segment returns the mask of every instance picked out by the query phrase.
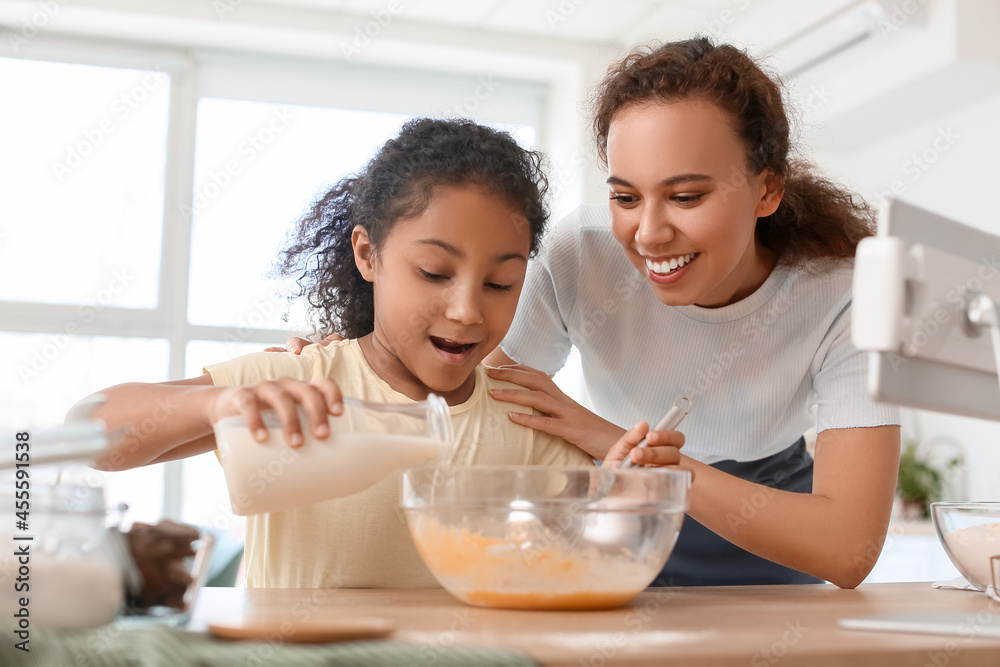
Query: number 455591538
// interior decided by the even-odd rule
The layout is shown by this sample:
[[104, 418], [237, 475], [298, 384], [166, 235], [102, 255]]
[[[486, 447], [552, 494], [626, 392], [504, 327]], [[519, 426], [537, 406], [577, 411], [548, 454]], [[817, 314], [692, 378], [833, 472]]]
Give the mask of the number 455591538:
[[27, 530], [30, 505], [30, 434], [26, 432], [18, 432], [16, 436], [15, 451], [15, 474], [16, 500], [15, 505], [16, 527], [21, 530]]

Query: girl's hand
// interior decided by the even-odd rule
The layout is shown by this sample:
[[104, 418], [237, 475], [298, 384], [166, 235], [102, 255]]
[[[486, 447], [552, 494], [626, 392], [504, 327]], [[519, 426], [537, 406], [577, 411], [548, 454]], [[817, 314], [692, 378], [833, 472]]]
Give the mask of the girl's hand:
[[[679, 431], [650, 431], [648, 422], [640, 422], [621, 437], [611, 448], [603, 462], [604, 466], [618, 466], [631, 451], [632, 462], [637, 465], [653, 467], [676, 466], [681, 462], [680, 449], [685, 441], [684, 435]], [[648, 446], [640, 449], [634, 449], [645, 436]]]
[[[295, 354], [300, 354], [303, 349], [308, 346], [314, 344], [314, 341], [299, 337], [290, 337], [286, 342], [286, 347], [273, 346], [267, 348], [263, 351], [272, 352], [291, 352]], [[318, 343], [322, 345], [326, 345], [331, 342], [343, 340], [343, 337], [335, 333], [327, 336]]]
[[596, 458], [603, 459], [608, 453], [610, 444], [621, 438], [624, 431], [620, 427], [597, 416], [565, 395], [552, 380], [543, 372], [524, 365], [517, 364], [487, 369], [488, 374], [493, 378], [518, 384], [526, 389], [492, 389], [491, 394], [494, 399], [533, 408], [544, 414], [536, 415], [511, 412], [509, 417], [514, 422], [561, 437], [579, 447]]
[[319, 440], [329, 436], [328, 415], [340, 415], [343, 411], [342, 395], [338, 386], [333, 380], [326, 378], [309, 382], [304, 382], [290, 377], [282, 377], [274, 380], [260, 382], [254, 385], [227, 387], [218, 393], [215, 399], [206, 404], [206, 418], [213, 424], [224, 417], [238, 415], [243, 417], [257, 441], [261, 442], [267, 439], [268, 432], [261, 416], [263, 410], [272, 409], [277, 412], [283, 428], [285, 444], [293, 448], [301, 447], [304, 441], [297, 407], [301, 406], [312, 426], [312, 432]]

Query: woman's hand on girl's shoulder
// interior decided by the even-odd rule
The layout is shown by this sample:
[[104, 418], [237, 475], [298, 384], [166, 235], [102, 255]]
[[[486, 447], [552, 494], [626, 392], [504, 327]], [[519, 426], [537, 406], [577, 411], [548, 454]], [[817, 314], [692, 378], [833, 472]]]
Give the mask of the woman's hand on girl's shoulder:
[[622, 436], [623, 429], [588, 410], [563, 393], [550, 377], [543, 372], [522, 364], [515, 364], [486, 369], [488, 374], [495, 379], [520, 385], [523, 389], [491, 389], [493, 399], [533, 408], [542, 414], [511, 412], [508, 417], [516, 423], [560, 437], [574, 444], [595, 458], [602, 459], [608, 454], [608, 445]]
[[341, 415], [343, 411], [342, 395], [338, 385], [333, 380], [326, 378], [307, 382], [288, 377], [282, 377], [249, 385], [226, 387], [206, 408], [208, 420], [213, 424], [224, 417], [239, 415], [243, 417], [247, 425], [258, 441], [267, 440], [268, 432], [261, 413], [265, 410], [274, 410], [281, 421], [285, 444], [293, 448], [301, 447], [304, 442], [302, 425], [297, 408], [301, 407], [306, 416], [313, 435], [321, 440], [329, 436], [328, 415]]
[[[604, 466], [619, 466], [630, 452], [632, 461], [637, 466], [659, 467], [680, 465], [681, 459], [680, 448], [684, 445], [685, 437], [681, 431], [650, 431], [648, 422], [641, 422], [622, 435], [609, 451], [603, 462]], [[647, 447], [635, 449], [644, 437], [647, 441]]]
[[[315, 342], [301, 337], [290, 337], [286, 342], [286, 347], [274, 346], [265, 348], [265, 352], [291, 352], [294, 354], [300, 354], [305, 347], [315, 344]], [[335, 333], [327, 336], [318, 343], [325, 346], [331, 342], [343, 340], [343, 337]]]

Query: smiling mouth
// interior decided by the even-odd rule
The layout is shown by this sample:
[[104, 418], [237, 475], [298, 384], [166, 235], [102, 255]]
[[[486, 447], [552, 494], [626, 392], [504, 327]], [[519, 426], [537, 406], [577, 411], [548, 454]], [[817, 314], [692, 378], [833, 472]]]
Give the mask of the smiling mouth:
[[462, 343], [439, 337], [431, 336], [430, 339], [434, 346], [443, 352], [453, 355], [460, 355], [464, 354], [475, 347], [476, 343]]
[[681, 269], [687, 265], [700, 254], [698, 253], [690, 253], [681, 256], [658, 262], [649, 259], [645, 259], [645, 265], [649, 271], [662, 276], [668, 275]]

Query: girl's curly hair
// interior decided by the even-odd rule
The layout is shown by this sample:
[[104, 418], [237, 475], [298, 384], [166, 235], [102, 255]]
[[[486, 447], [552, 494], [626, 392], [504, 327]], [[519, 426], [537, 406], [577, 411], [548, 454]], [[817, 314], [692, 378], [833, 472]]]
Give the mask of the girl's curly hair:
[[536, 252], [549, 214], [543, 200], [548, 187], [539, 153], [522, 149], [508, 133], [485, 127], [468, 120], [443, 120], [422, 118], [406, 122], [397, 137], [388, 141], [359, 174], [341, 180], [312, 204], [308, 213], [297, 222], [294, 242], [281, 254], [278, 267], [283, 274], [295, 276], [300, 296], [305, 295], [315, 311], [319, 333], [335, 332], [347, 338], [359, 338], [374, 329], [374, 302], [372, 285], [363, 278], [355, 264], [351, 236], [356, 225], [365, 228], [376, 255], [398, 219], [420, 215], [430, 202], [435, 187], [443, 185], [474, 185], [504, 198], [527, 217], [531, 230], [530, 255]]
[[633, 51], [610, 67], [594, 98], [594, 131], [599, 157], [607, 165], [607, 143], [610, 125], [618, 112], [633, 105], [650, 102], [672, 102], [691, 99], [707, 101], [725, 112], [744, 145], [748, 171], [756, 175], [768, 167], [784, 181], [784, 195], [775, 213], [758, 220], [755, 233], [759, 243], [773, 253], [781, 264], [792, 264], [808, 259], [853, 257], [859, 240], [873, 233], [875, 213], [866, 202], [816, 173], [811, 164], [792, 157], [788, 122], [779, 85], [765, 74], [746, 53], [730, 45], [716, 45], [708, 38], [696, 38]]

